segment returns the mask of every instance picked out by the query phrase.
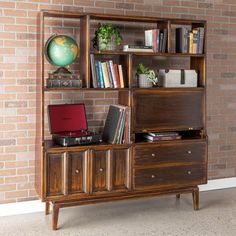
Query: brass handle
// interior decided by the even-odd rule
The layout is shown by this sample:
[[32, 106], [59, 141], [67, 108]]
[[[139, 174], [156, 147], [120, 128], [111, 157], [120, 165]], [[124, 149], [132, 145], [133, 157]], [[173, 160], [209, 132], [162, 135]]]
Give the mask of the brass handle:
[[154, 153], [152, 153], [151, 156], [154, 157], [157, 155]]
[[151, 175], [151, 178], [154, 179], [155, 177], [155, 175]]
[[189, 176], [190, 175], [193, 173], [190, 171], [187, 172]]
[[100, 168], [99, 171], [102, 172], [105, 170], [102, 168]]
[[192, 154], [192, 151], [190, 150], [187, 151], [188, 154]]
[[76, 169], [75, 172], [77, 174], [81, 173], [80, 172], [80, 170]]

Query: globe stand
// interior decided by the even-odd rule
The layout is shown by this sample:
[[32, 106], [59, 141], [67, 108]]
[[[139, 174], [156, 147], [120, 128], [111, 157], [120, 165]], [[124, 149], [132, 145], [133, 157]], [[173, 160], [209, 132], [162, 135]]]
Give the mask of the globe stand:
[[67, 68], [63, 67], [59, 67], [57, 70], [52, 73], [49, 73], [49, 79], [78, 79], [78, 75], [71, 73]]

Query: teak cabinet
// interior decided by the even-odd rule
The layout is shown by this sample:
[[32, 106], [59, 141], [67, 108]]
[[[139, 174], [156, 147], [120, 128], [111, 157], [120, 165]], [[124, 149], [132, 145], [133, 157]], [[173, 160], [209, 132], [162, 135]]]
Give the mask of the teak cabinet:
[[[36, 161], [36, 188], [40, 197], [46, 204], [46, 215], [52, 205], [52, 228], [57, 229], [59, 209], [64, 207], [135, 198], [155, 196], [165, 194], [174, 194], [179, 198], [182, 193], [192, 193], [194, 210], [199, 209], [199, 194], [198, 185], [207, 183], [207, 142], [205, 114], [206, 78], [206, 22], [196, 20], [168, 19], [151, 17], [125, 16], [49, 11], [44, 11], [39, 12], [38, 23], [39, 28], [38, 49], [38, 74], [41, 82], [38, 96], [41, 106], [38, 107], [39, 141], [40, 145]], [[46, 105], [46, 94], [51, 92], [62, 93], [89, 91], [118, 91], [118, 103], [131, 107], [131, 144], [111, 144], [103, 143], [94, 145], [67, 147], [61, 147], [54, 144], [45, 134], [47, 127], [45, 123]], [[71, 20], [74, 28], [79, 27], [79, 59], [78, 68], [84, 87], [80, 89], [51, 89], [44, 87], [48, 68], [45, 61], [44, 52], [44, 45], [48, 35], [46, 31], [50, 27], [45, 23], [46, 19], [53, 20]], [[165, 53], [158, 53], [111, 51], [98, 52], [91, 47], [91, 38], [98, 22], [115, 22], [121, 26], [125, 24], [123, 35], [125, 41], [125, 31], [127, 35], [132, 27], [143, 33], [144, 28], [163, 27], [167, 29], [167, 48]], [[155, 87], [148, 89], [138, 88], [135, 81], [135, 69], [140, 60], [152, 61], [152, 65], [158, 64], [160, 58], [163, 64], [163, 58], [168, 61], [178, 58], [177, 63], [184, 59], [188, 69], [198, 70], [198, 88], [167, 88]], [[90, 54], [94, 54], [95, 59], [106, 60], [107, 58], [115, 60], [122, 64], [123, 68], [125, 88], [119, 89], [93, 89], [90, 68]], [[176, 25], [186, 25], [190, 27], [205, 27], [204, 54], [175, 53], [173, 46], [171, 33]], [[179, 140], [152, 142], [145, 142], [142, 134], [150, 131], [155, 132], [178, 131], [183, 138]], [[75, 18], [79, 23], [72, 22]], [[131, 24], [130, 29], [126, 24]]]

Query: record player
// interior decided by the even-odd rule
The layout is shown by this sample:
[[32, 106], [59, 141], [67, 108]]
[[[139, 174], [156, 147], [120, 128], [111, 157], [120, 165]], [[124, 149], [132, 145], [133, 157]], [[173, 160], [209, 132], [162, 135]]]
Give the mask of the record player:
[[54, 142], [62, 146], [66, 146], [85, 145], [102, 142], [101, 135], [95, 133], [88, 130], [86, 115], [85, 108], [84, 104], [61, 104], [59, 105], [49, 105], [48, 107], [49, 119], [50, 129], [52, 136]]

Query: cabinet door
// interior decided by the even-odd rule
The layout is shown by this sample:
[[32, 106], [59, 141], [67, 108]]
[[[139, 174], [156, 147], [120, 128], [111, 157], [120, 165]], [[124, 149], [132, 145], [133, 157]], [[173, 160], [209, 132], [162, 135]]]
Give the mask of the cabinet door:
[[46, 156], [46, 196], [48, 196], [63, 195], [64, 193], [64, 159], [65, 153], [47, 153]]
[[115, 150], [111, 151], [112, 159], [112, 170], [111, 168], [112, 174], [111, 172], [112, 180], [112, 190], [117, 191], [128, 190], [128, 189], [130, 186], [130, 173], [129, 169], [130, 157], [130, 153], [129, 149], [113, 149]]
[[68, 161], [68, 193], [70, 194], [77, 193], [81, 193], [87, 191], [85, 190], [86, 182], [86, 175], [85, 177], [86, 169], [86, 165], [87, 151], [82, 151], [80, 152], [69, 152], [68, 155], [69, 160]]
[[106, 150], [92, 150], [92, 173], [92, 192], [104, 191], [108, 191], [108, 151]]
[[169, 130], [174, 129], [178, 130], [182, 129], [183, 130], [191, 128], [199, 128], [203, 127], [203, 113], [204, 109], [203, 104], [203, 91], [199, 90], [177, 90], [179, 91], [173, 90], [171, 92], [168, 90], [163, 90], [159, 91], [155, 91], [145, 92], [139, 91], [134, 93], [134, 113], [133, 111], [134, 129], [135, 131], [154, 130]]

